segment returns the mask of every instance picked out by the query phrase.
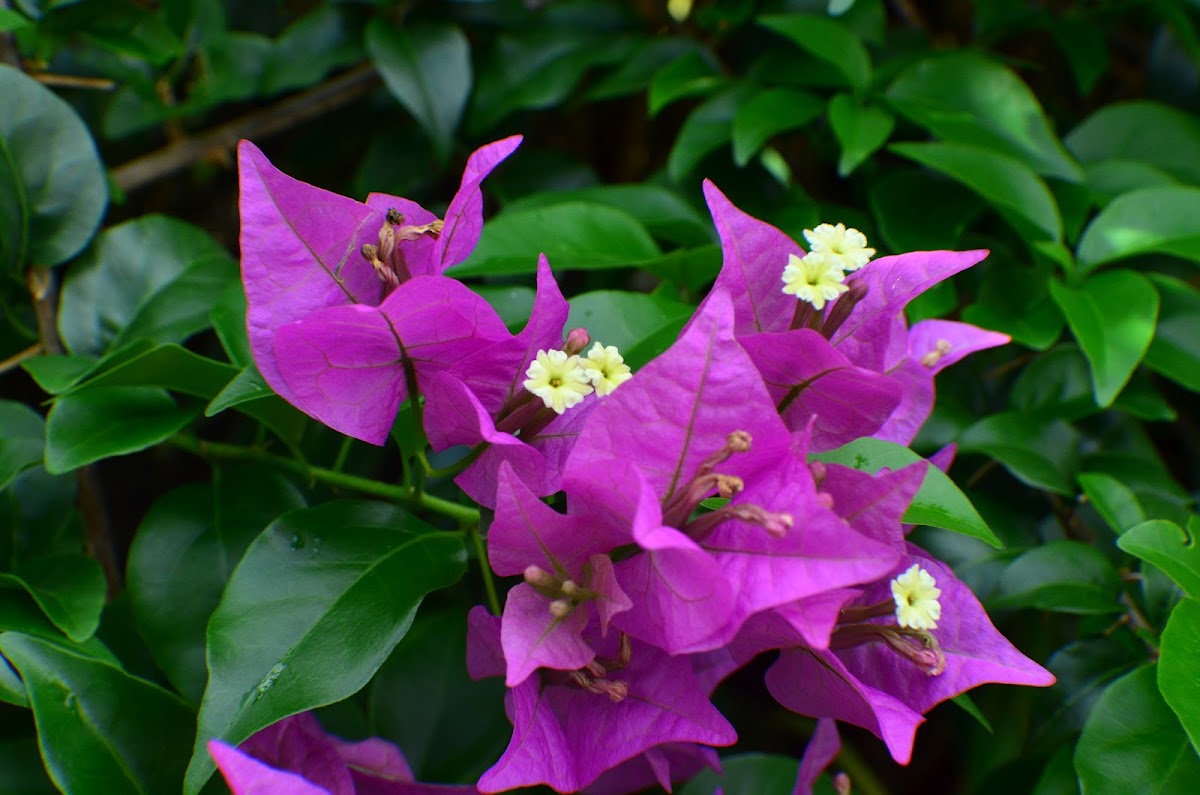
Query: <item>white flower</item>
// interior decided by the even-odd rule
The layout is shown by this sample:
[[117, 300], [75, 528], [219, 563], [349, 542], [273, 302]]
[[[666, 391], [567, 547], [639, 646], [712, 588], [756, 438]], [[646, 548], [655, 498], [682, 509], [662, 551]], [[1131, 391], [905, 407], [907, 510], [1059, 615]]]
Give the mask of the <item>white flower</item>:
[[918, 564], [913, 564], [910, 568], [895, 578], [890, 585], [896, 606], [896, 615], [900, 627], [922, 630], [934, 630], [941, 615], [941, 608], [938, 599], [941, 593], [934, 578]]
[[611, 393], [620, 385], [632, 377], [631, 369], [624, 362], [623, 358], [615, 346], [604, 346], [597, 341], [588, 353], [586, 359], [581, 361], [582, 366], [588, 374], [598, 396], [603, 397]]
[[848, 286], [843, 283], [844, 273], [839, 269], [833, 267], [828, 256], [822, 253], [811, 252], [802, 259], [794, 254], [789, 255], [789, 260], [782, 273], [783, 289], [784, 294], [795, 295], [798, 299], [811, 303], [816, 310], [824, 309], [825, 304], [848, 290]]
[[560, 350], [541, 350], [526, 371], [527, 378], [523, 383], [524, 388], [543, 400], [544, 404], [559, 414], [582, 401], [584, 397], [593, 391], [588, 374], [580, 364], [580, 357], [576, 355], [570, 356]]
[[810, 251], [814, 253], [823, 253], [830, 256], [831, 266], [846, 273], [854, 271], [866, 265], [875, 254], [877, 250], [867, 247], [867, 239], [859, 230], [852, 228], [847, 229], [844, 224], [839, 223], [835, 226], [827, 223], [819, 224], [814, 230], [804, 230], [803, 234], [810, 245]]

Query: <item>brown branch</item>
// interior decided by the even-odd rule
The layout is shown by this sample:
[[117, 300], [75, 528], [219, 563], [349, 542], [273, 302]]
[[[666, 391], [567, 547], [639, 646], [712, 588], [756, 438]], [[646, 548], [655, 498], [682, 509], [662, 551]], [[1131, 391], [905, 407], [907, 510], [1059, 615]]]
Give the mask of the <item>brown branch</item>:
[[28, 72], [29, 76], [45, 85], [53, 87], [75, 88], [108, 91], [114, 90], [117, 86], [116, 81], [106, 78], [90, 77], [39, 72]]
[[170, 145], [115, 168], [111, 173], [114, 182], [125, 192], [133, 191], [176, 173], [197, 162], [212, 158], [220, 158], [243, 138], [261, 139], [284, 131], [296, 125], [346, 105], [375, 87], [379, 77], [370, 64], [364, 63], [302, 93], [289, 97], [201, 134]]
[[5, 373], [19, 366], [22, 361], [37, 355], [43, 352], [43, 346], [41, 342], [38, 342], [25, 349], [7, 358], [0, 362], [0, 374]]

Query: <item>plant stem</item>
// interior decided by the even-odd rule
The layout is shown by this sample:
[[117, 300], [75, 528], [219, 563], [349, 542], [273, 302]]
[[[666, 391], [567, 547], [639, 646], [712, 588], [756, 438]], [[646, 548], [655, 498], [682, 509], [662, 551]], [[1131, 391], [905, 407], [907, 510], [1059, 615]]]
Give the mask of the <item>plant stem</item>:
[[170, 438], [170, 442], [183, 449], [205, 458], [248, 461], [265, 464], [300, 475], [314, 481], [438, 513], [464, 523], [478, 523], [479, 511], [432, 495], [417, 492], [411, 487], [398, 486], [325, 468], [310, 466], [298, 461], [251, 448], [206, 441], [184, 434], [178, 434]]
[[502, 612], [497, 593], [484, 542], [479, 531], [479, 526], [477, 521], [469, 528], [469, 533], [473, 541], [477, 554], [479, 565], [487, 596], [489, 607], [493, 615], [499, 616]]

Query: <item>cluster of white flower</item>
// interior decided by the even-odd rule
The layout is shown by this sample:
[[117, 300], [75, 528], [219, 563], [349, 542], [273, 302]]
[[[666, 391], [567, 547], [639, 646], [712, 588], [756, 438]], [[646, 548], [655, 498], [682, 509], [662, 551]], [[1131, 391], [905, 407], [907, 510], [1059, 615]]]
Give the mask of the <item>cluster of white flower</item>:
[[848, 289], [845, 280], [846, 275], [866, 265], [877, 251], [867, 246], [867, 238], [859, 231], [839, 223], [835, 226], [824, 222], [812, 230], [806, 229], [803, 233], [810, 246], [810, 252], [802, 258], [792, 253], [782, 273], [783, 292], [813, 305], [816, 310], [822, 310], [826, 303], [834, 300]]
[[615, 346], [604, 346], [597, 341], [585, 358], [558, 350], [541, 350], [528, 368], [523, 386], [559, 414], [577, 404], [594, 391], [601, 397], [609, 395], [620, 385], [632, 377], [632, 372]]

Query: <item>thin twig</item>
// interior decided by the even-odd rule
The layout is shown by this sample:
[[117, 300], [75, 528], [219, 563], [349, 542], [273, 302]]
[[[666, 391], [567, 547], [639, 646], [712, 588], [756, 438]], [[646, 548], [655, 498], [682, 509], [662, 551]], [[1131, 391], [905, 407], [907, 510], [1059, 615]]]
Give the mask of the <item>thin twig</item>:
[[24, 360], [43, 353], [43, 346], [40, 341], [0, 362], [0, 375], [19, 366]]
[[117, 167], [111, 172], [114, 183], [126, 192], [134, 191], [187, 168], [195, 163], [222, 155], [244, 138], [262, 139], [286, 130], [298, 124], [344, 106], [363, 95], [375, 86], [378, 76], [371, 64], [363, 63], [313, 88], [246, 115], [199, 135], [172, 144]]
[[484, 584], [489, 607], [493, 615], [497, 616], [501, 615], [502, 611], [484, 542], [480, 533], [478, 522], [470, 527], [469, 532], [476, 550], [479, 566]]
[[41, 72], [28, 72], [29, 76], [45, 85], [53, 87], [74, 88], [93, 90], [108, 91], [114, 90], [117, 86], [116, 81], [106, 78], [88, 77]]

